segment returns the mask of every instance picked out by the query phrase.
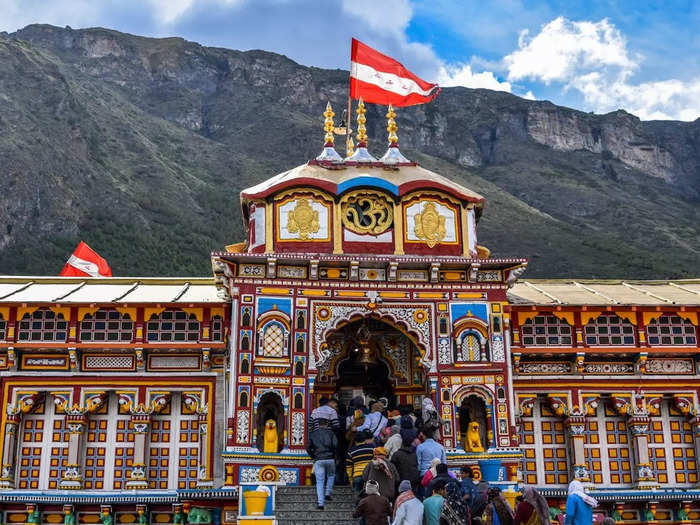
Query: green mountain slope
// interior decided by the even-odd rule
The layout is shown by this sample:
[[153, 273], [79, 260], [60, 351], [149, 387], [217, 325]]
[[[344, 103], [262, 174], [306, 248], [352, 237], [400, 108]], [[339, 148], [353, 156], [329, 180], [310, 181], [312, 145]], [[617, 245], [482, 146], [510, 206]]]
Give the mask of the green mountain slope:
[[[33, 25], [11, 35], [0, 35], [0, 185], [0, 273], [56, 274], [80, 238], [108, 259], [116, 275], [209, 274], [208, 251], [242, 239], [238, 191], [316, 156], [321, 149], [323, 108], [329, 99], [339, 114], [347, 96], [347, 72], [304, 67], [278, 55], [261, 51], [242, 52], [205, 47], [179, 39], [147, 39], [103, 29], [75, 30]], [[433, 104], [398, 110], [401, 147], [407, 156], [487, 196], [487, 206], [479, 228], [479, 239], [497, 255], [530, 257], [529, 276], [661, 278], [695, 276], [700, 273], [699, 211], [700, 193], [700, 122], [642, 122], [625, 112], [593, 115], [493, 91], [447, 88]], [[385, 148], [384, 107], [368, 106], [370, 149], [380, 156]]]

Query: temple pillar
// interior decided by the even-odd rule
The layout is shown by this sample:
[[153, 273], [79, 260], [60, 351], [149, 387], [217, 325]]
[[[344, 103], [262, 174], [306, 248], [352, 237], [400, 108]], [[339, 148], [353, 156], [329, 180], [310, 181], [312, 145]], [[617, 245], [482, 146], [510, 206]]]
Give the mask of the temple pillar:
[[486, 421], [487, 439], [488, 443], [485, 448], [487, 449], [497, 446], [494, 439], [493, 418], [493, 404], [485, 404], [486, 412]]
[[17, 433], [21, 420], [20, 413], [12, 414], [8, 413], [4, 428], [4, 445], [2, 453], [2, 468], [0, 474], [0, 488], [15, 488], [15, 454]]
[[575, 413], [571, 412], [564, 422], [569, 434], [570, 450], [570, 456], [574, 478], [582, 482], [590, 483], [590, 475], [585, 455], [585, 449], [584, 445], [585, 439], [586, 417], [581, 413]]
[[131, 424], [134, 435], [133, 454], [132, 468], [125, 486], [128, 489], [144, 489], [148, 488], [148, 482], [146, 474], [146, 451], [150, 428], [151, 421], [151, 417], [150, 413], [131, 414]]
[[633, 436], [633, 458], [636, 475], [636, 487], [640, 489], [648, 489], [658, 487], [655, 474], [650, 462], [648, 445], [650, 420], [649, 416], [645, 413], [636, 412], [628, 418], [627, 424]]
[[210, 472], [209, 460], [210, 454], [209, 445], [208, 412], [203, 412], [199, 414], [199, 446], [198, 471], [197, 488], [209, 488], [213, 487], [213, 478]]
[[75, 410], [67, 409], [66, 414], [65, 423], [69, 433], [68, 454], [67, 458], [66, 469], [59, 484], [59, 488], [65, 490], [76, 490], [81, 489], [83, 485], [81, 448], [82, 440], [87, 421], [86, 413], [79, 409]]

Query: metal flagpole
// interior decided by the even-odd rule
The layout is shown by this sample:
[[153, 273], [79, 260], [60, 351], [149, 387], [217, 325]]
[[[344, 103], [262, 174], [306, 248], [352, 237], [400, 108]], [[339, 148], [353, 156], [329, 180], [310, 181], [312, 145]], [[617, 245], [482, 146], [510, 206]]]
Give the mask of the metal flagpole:
[[352, 120], [351, 114], [352, 106], [350, 92], [350, 87], [349, 85], [348, 106], [347, 110], [346, 131], [346, 157], [351, 155], [350, 146], [349, 148], [350, 141], [352, 137], [351, 132], [352, 132], [351, 127], [351, 118]]

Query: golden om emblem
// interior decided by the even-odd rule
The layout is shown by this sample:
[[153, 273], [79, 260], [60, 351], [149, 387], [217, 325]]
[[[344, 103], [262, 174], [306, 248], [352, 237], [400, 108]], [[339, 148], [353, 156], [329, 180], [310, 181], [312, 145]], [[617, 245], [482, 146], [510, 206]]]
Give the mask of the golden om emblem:
[[445, 237], [446, 233], [445, 223], [446, 218], [438, 213], [435, 204], [431, 202], [426, 202], [421, 213], [416, 214], [415, 219], [415, 234], [420, 240], [425, 240], [427, 245], [432, 248]]
[[294, 210], [290, 211], [288, 217], [287, 230], [291, 233], [298, 233], [300, 239], [308, 239], [310, 234], [317, 233], [320, 227], [318, 211], [313, 210], [310, 199], [298, 199]]
[[378, 235], [385, 232], [392, 225], [393, 217], [393, 204], [383, 197], [378, 195], [357, 195], [349, 198], [342, 206], [342, 221], [344, 226], [348, 229], [359, 234], [367, 234]]

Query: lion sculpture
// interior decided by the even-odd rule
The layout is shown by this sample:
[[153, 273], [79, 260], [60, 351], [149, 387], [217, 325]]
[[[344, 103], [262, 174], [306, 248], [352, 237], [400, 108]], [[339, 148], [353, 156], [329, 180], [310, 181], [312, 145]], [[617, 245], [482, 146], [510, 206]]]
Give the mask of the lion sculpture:
[[264, 429], [264, 439], [263, 452], [270, 453], [278, 453], [278, 448], [279, 440], [276, 421], [272, 419], [266, 421]]
[[479, 423], [475, 421], [471, 421], [468, 426], [468, 427], [465, 439], [465, 450], [469, 452], [484, 452], [484, 448], [481, 442], [480, 434], [479, 429]]

